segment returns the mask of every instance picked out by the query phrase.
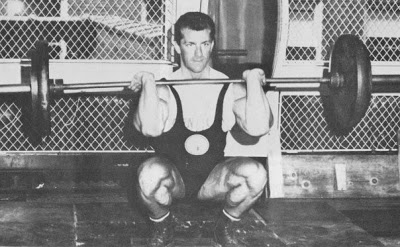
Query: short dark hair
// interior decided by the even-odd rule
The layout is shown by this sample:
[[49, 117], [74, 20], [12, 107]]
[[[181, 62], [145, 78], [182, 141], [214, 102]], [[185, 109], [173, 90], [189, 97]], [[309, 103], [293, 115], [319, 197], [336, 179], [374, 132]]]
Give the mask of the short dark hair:
[[180, 17], [175, 24], [175, 40], [179, 45], [183, 36], [181, 31], [186, 28], [193, 30], [199, 31], [207, 29], [211, 30], [210, 31], [210, 37], [213, 42], [215, 38], [215, 26], [214, 22], [211, 18], [210, 16], [201, 12], [188, 12], [184, 14], [180, 16]]

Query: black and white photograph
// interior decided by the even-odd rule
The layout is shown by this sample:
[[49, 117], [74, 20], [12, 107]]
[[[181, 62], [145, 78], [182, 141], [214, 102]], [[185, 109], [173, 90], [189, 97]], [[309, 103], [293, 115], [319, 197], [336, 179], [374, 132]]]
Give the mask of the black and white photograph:
[[396, 0], [0, 0], [0, 246], [47, 247], [305, 247], [400, 247], [400, 1]]

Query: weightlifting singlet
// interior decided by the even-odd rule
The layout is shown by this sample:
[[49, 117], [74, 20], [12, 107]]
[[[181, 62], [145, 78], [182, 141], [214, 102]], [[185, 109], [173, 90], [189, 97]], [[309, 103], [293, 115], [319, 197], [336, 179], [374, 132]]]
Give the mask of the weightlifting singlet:
[[171, 129], [160, 136], [150, 139], [150, 143], [157, 154], [168, 158], [176, 165], [185, 183], [186, 192], [186, 196], [194, 196], [203, 183], [206, 179], [208, 175], [215, 166], [224, 159], [224, 150], [226, 143], [226, 133], [222, 129], [222, 113], [224, 97], [229, 84], [225, 84], [221, 90], [219, 95], [213, 124], [207, 129], [198, 132], [187, 129], [184, 122], [182, 107], [181, 101], [177, 92], [171, 85], [170, 88], [176, 100], [177, 106], [177, 114], [175, 123]]

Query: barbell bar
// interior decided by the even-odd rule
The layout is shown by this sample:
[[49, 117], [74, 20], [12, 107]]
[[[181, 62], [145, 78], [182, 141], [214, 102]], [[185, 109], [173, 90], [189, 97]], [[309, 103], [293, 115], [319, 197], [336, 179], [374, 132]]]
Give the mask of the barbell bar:
[[[50, 89], [53, 93], [68, 94], [87, 94], [96, 93], [103, 89], [110, 89], [105, 92], [114, 93], [124, 92], [129, 93], [126, 89], [130, 84], [130, 81], [98, 82], [81, 83], [71, 84], [64, 84], [60, 81], [58, 82], [62, 84], [53, 84], [50, 79]], [[289, 77], [287, 78], [282, 77], [278, 78], [266, 78], [266, 88], [276, 89], [280, 91], [291, 91], [297, 88], [305, 89], [316, 88], [322, 84], [327, 85], [332, 82], [330, 78], [305, 77], [299, 78], [293, 78]], [[202, 84], [216, 84], [245, 83], [245, 80], [241, 79], [192, 79], [190, 80], [156, 80], [156, 85], [179, 85]], [[397, 89], [400, 88], [400, 76], [394, 75], [372, 75], [372, 85], [375, 92], [376, 87], [382, 86], [386, 89], [377, 90], [387, 92], [391, 88]], [[11, 88], [7, 89], [9, 93], [17, 92], [20, 90], [24, 92], [29, 92], [31, 86], [27, 85], [17, 85], [22, 89], [15, 89]], [[65, 93], [66, 90], [75, 90], [69, 92]], [[10, 85], [12, 88], [14, 85]], [[1, 85], [0, 90], [2, 90]]]
[[[381, 88], [389, 85], [397, 90], [400, 85], [400, 75], [383, 75], [372, 76], [368, 50], [360, 39], [354, 35], [346, 34], [339, 37], [335, 43], [331, 53], [329, 77], [315, 78], [267, 78], [265, 90], [276, 90], [315, 89], [325, 91], [321, 94], [324, 110], [324, 115], [331, 130], [335, 133], [341, 135], [349, 133], [359, 122], [364, 116], [369, 106], [373, 84]], [[130, 81], [90, 83], [63, 84], [61, 80], [49, 80], [49, 67], [48, 46], [46, 41], [38, 41], [31, 53], [31, 68], [30, 85], [0, 85], [0, 94], [29, 93], [31, 97], [27, 97], [27, 103], [28, 107], [24, 107], [23, 115], [27, 115], [27, 120], [30, 128], [24, 128], [32, 144], [39, 144], [43, 137], [50, 134], [50, 103], [53, 96], [57, 94], [82, 93], [86, 94], [97, 93], [103, 89], [110, 93], [123, 92], [133, 92], [125, 89], [130, 85]], [[230, 83], [244, 83], [244, 79], [209, 79], [205, 80], [166, 80], [155, 81], [159, 85], [217, 84]]]
[[[130, 85], [130, 81], [121, 81], [119, 82], [82, 83], [72, 84], [50, 84], [50, 90], [55, 93], [68, 94], [79, 93], [86, 94], [95, 93], [102, 89], [110, 89], [106, 92], [115, 93], [122, 92], [126, 92], [126, 88]], [[293, 87], [296, 83], [298, 87], [302, 86], [301, 84], [307, 83], [310, 84], [315, 84], [315, 86], [319, 86], [319, 84], [328, 84], [330, 80], [326, 78], [300, 78], [300, 80], [296, 81], [292, 78], [281, 78], [273, 79], [269, 78], [271, 79], [266, 79], [266, 88], [272, 88], [283, 89], [286, 87], [284, 83], [293, 85]], [[184, 85], [207, 84], [218, 84], [245, 83], [245, 80], [241, 79], [196, 79], [194, 80], [157, 80], [155, 85]], [[74, 90], [75, 92], [70, 91], [66, 93], [64, 92], [68, 90]]]
[[[102, 89], [108, 89], [106, 93], [118, 93], [122, 92], [129, 93], [126, 89], [130, 84], [130, 81], [120, 81], [116, 82], [95, 82], [87, 83], [65, 84], [58, 84], [54, 85], [50, 84], [51, 91], [56, 94], [58, 93], [63, 94], [88, 94], [97, 93]], [[283, 77], [279, 78], [267, 78], [266, 81], [267, 85], [265, 86], [267, 89], [283, 91], [294, 91], [298, 88], [303, 90], [306, 89], [319, 88], [320, 85], [327, 85], [331, 82], [331, 78], [316, 78], [312, 77], [294, 78], [286, 78]], [[400, 76], [396, 75], [372, 75], [372, 86], [373, 92], [395, 92], [400, 91]], [[196, 80], [178, 80], [156, 81], [156, 85], [179, 85], [202, 84], [246, 83], [243, 79], [198, 79]], [[16, 85], [10, 85], [5, 87], [6, 93], [25, 92], [30, 92], [30, 85], [18, 85], [18, 88], [12, 88]], [[66, 90], [75, 90], [69, 92], [65, 93]], [[1, 85], [0, 90], [3, 90]]]

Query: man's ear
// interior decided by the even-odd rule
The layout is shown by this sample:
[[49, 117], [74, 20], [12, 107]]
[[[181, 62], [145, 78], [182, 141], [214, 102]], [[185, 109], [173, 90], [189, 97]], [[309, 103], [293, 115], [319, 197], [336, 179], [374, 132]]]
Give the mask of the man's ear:
[[175, 51], [180, 55], [181, 53], [181, 49], [178, 43], [174, 40], [175, 41], [172, 41]]

